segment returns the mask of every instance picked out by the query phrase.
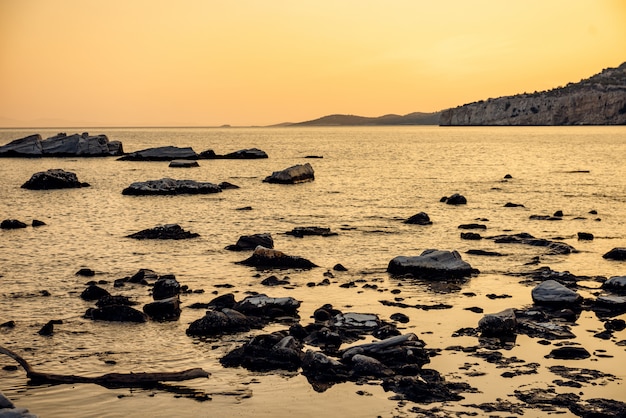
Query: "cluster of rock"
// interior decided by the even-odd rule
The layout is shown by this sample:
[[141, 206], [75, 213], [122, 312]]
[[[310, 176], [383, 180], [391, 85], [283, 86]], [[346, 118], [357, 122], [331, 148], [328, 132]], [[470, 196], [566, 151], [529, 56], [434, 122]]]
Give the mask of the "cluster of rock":
[[164, 178], [157, 180], [151, 180], [140, 182], [134, 182], [122, 191], [122, 195], [133, 195], [137, 196], [146, 195], [168, 195], [191, 194], [209, 194], [223, 192], [220, 186], [210, 182], [199, 182], [192, 180], [178, 180], [170, 178]]
[[167, 224], [165, 225], [159, 225], [155, 227], [146, 229], [129, 235], [126, 237], [140, 240], [149, 239], [172, 240], [176, 240], [189, 239], [199, 237], [199, 234], [186, 231], [178, 224]]
[[74, 134], [69, 136], [65, 133], [60, 133], [43, 141], [41, 135], [37, 134], [18, 139], [0, 147], [0, 157], [90, 157], [113, 156], [121, 155], [124, 153], [121, 141], [109, 141], [106, 135], [102, 135], [90, 136], [87, 132], [80, 134]]
[[[19, 220], [15, 219], [4, 219], [0, 224], [0, 229], [10, 230], [11, 229], [22, 229], [27, 227], [27, 224]], [[31, 224], [32, 227], [37, 227], [41, 226], [46, 225], [45, 222], [35, 219], [34, 219]]]
[[222, 155], [218, 155], [212, 150], [207, 150], [197, 154], [192, 147], [161, 146], [149, 148], [129, 153], [119, 158], [120, 161], [161, 161], [184, 160], [215, 159], [261, 159], [268, 158], [268, 155], [260, 149], [254, 148], [240, 150]]
[[33, 190], [47, 190], [54, 189], [75, 188], [90, 187], [88, 183], [79, 181], [75, 173], [59, 169], [50, 169], [44, 172], [38, 172], [32, 175], [30, 179], [21, 186], [23, 188]]
[[468, 104], [443, 111], [438, 124], [445, 126], [450, 125], [626, 125], [626, 62], [618, 67], [605, 69], [600, 73], [578, 83], [571, 83], [564, 87], [547, 91], [503, 97]]

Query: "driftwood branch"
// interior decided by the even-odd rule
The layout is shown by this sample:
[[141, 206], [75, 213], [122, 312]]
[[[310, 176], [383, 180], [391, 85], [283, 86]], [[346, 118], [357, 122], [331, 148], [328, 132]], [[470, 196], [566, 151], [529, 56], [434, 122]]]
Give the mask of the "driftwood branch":
[[110, 373], [94, 377], [45, 373], [35, 371], [29, 363], [22, 357], [10, 350], [0, 346], [0, 353], [9, 356], [22, 366], [31, 380], [40, 383], [92, 383], [104, 386], [131, 387], [137, 387], [155, 385], [160, 382], [169, 381], [180, 381], [189, 380], [202, 377], [209, 377], [209, 373], [200, 368], [195, 368], [177, 372], [156, 372], [152, 373], [148, 372], [130, 373]]

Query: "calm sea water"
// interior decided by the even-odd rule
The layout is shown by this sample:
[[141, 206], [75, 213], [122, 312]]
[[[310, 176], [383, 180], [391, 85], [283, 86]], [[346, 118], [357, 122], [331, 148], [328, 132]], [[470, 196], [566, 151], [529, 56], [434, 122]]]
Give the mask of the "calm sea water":
[[[485, 217], [488, 230], [481, 235], [527, 232], [541, 238], [558, 238], [581, 251], [565, 256], [542, 256], [540, 265], [580, 275], [626, 275], [626, 264], [602, 259], [603, 253], [626, 244], [626, 127], [445, 128], [439, 127], [374, 127], [368, 128], [92, 129], [88, 131], [122, 141], [127, 152], [163, 145], [192, 146], [197, 153], [210, 148], [221, 154], [253, 146], [265, 150], [269, 160], [204, 160], [196, 169], [170, 169], [167, 162], [123, 162], [112, 159], [0, 159], [0, 218], [47, 222], [45, 227], [0, 232], [0, 323], [14, 319], [15, 329], [0, 329], [1, 344], [22, 354], [39, 371], [90, 375], [134, 371], [174, 371], [199, 366], [211, 372], [211, 378], [184, 382], [177, 386], [212, 395], [209, 402], [197, 402], [170, 390], [107, 389], [94, 385], [29, 386], [23, 372], [0, 370], [0, 389], [17, 404], [43, 417], [162, 416], [316, 416], [323, 414], [334, 416], [411, 416], [410, 407], [394, 401], [377, 385], [339, 384], [322, 393], [315, 392], [302, 375], [254, 374], [243, 369], [223, 369], [218, 359], [250, 337], [250, 333], [201, 341], [184, 335], [187, 325], [205, 312], [184, 307], [233, 290], [239, 300], [252, 290], [274, 296], [292, 296], [302, 301], [300, 312], [304, 325], [316, 308], [328, 302], [345, 312], [374, 312], [384, 319], [400, 309], [383, 306], [379, 301], [394, 299], [390, 290], [399, 288], [406, 304], [451, 303], [455, 308], [441, 311], [401, 310], [411, 318], [402, 331], [416, 333], [432, 348], [477, 344], [472, 337], [450, 338], [461, 327], [475, 327], [482, 316], [463, 309], [478, 305], [488, 312], [531, 305], [530, 288], [505, 273], [529, 270], [524, 264], [543, 252], [540, 248], [460, 240], [458, 226]], [[175, 275], [181, 283], [206, 292], [182, 296], [183, 312], [179, 321], [170, 323], [123, 324], [95, 322], [81, 318], [90, 304], [79, 297], [87, 279], [73, 274], [82, 267], [93, 268], [113, 293], [127, 295], [143, 303], [151, 300], [146, 288], [112, 288], [112, 281], [144, 268]], [[552, 348], [520, 335], [516, 347], [504, 355], [542, 363], [538, 374], [505, 379], [495, 366], [453, 351], [444, 351], [429, 364], [451, 381], [465, 381], [480, 390], [447, 409], [481, 412], [461, 405], [508, 399], [516, 388], [545, 387], [558, 378], [546, 369], [559, 361], [543, 359]], [[427, 248], [454, 250], [482, 249], [507, 253], [507, 257], [462, 256], [482, 273], [465, 284], [460, 292], [441, 295], [422, 283], [401, 283], [384, 272], [390, 259], [398, 255], [418, 255]], [[255, 278], [256, 271], [234, 263], [248, 256], [223, 250], [244, 234], [271, 232], [277, 249], [307, 258], [323, 267], [306, 272], [276, 272], [279, 277], [288, 275], [292, 284], [287, 288], [267, 288], [259, 284], [270, 272]], [[601, 397], [626, 401], [624, 387], [626, 351], [615, 342], [626, 339], [626, 331], [617, 332], [613, 342], [591, 337], [603, 327], [594, 314], [584, 311], [574, 332], [587, 351], [609, 354], [570, 364], [616, 374], [621, 380], [575, 390], [586, 398]], [[162, 197], [121, 196], [129, 183], [165, 177], [237, 184], [241, 188], [214, 195]], [[19, 188], [34, 173], [52, 168], [70, 170], [92, 187], [72, 190], [32, 191]], [[185, 241], [134, 241], [124, 236], [163, 223], [177, 223], [201, 237]], [[313, 165], [316, 181], [298, 185], [274, 185], [261, 182], [270, 173], [306, 161]], [[299, 239], [283, 234], [295, 226], [327, 226], [340, 235]], [[50, 137], [59, 130], [0, 130], [0, 145], [35, 132]], [[336, 274], [330, 286], [310, 288], [305, 283], [318, 282], [336, 262], [348, 267], [348, 272]], [[435, 224], [427, 227], [402, 224], [403, 220], [424, 210]], [[455, 208], [438, 202], [441, 197], [457, 192], [466, 196], [469, 204]], [[49, 319], [63, 319], [52, 337], [42, 337], [36, 333]], [[563, 222], [530, 221], [530, 214], [549, 215], [562, 209]], [[340, 284], [363, 279], [379, 288], [341, 288]], [[485, 376], [469, 377], [459, 368], [469, 362]], [[577, 241], [576, 232], [594, 233], [594, 241]], [[511, 295], [505, 299], [488, 299], [490, 293]], [[503, 208], [507, 202], [524, 204], [524, 208]], [[263, 332], [282, 329], [282, 325], [270, 325]], [[0, 366], [14, 363], [0, 357]], [[215, 286], [233, 284], [232, 290]], [[251, 211], [235, 210], [250, 205]]]

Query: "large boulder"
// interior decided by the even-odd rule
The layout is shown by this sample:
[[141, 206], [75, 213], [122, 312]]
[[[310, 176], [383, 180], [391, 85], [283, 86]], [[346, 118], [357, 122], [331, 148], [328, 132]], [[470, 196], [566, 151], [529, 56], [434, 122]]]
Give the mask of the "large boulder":
[[181, 285], [177, 280], [174, 275], [163, 275], [154, 283], [152, 291], [154, 301], [156, 301], [173, 297], [178, 296], [181, 290]]
[[146, 229], [129, 235], [126, 237], [140, 240], [149, 239], [172, 240], [176, 240], [189, 239], [199, 237], [199, 234], [186, 231], [178, 224], [167, 224], [165, 225], [159, 225], [153, 228]]
[[602, 287], [620, 294], [626, 293], [626, 276], [612, 276], [607, 280], [603, 283]]
[[607, 259], [623, 261], [626, 260], [626, 247], [616, 247], [611, 250], [603, 255], [603, 258]]
[[271, 175], [266, 177], [262, 182], [285, 184], [293, 184], [305, 182], [309, 182], [314, 180], [314, 171], [312, 167], [309, 163], [305, 163], [304, 165], [298, 164], [280, 171], [273, 172]]
[[179, 319], [181, 313], [179, 296], [172, 296], [172, 297], [155, 301], [144, 305], [143, 312], [151, 318], [160, 321], [171, 321]]
[[298, 256], [290, 256], [280, 251], [260, 246], [258, 246], [250, 257], [242, 261], [238, 262], [238, 264], [261, 268], [290, 268], [309, 269], [318, 266], [306, 259]]
[[517, 322], [515, 312], [513, 309], [505, 309], [507, 310], [492, 314], [487, 314], [479, 321], [478, 326], [479, 329], [484, 336], [505, 336], [515, 334], [517, 327]]
[[424, 250], [420, 256], [398, 256], [391, 260], [388, 265], [387, 271], [393, 275], [411, 274], [417, 278], [436, 279], [459, 278], [466, 277], [478, 272], [470, 266], [470, 264], [462, 260], [461, 255], [456, 251], [449, 251], [432, 249]]
[[167, 195], [190, 194], [203, 194], [218, 193], [222, 191], [220, 187], [210, 182], [198, 182], [191, 180], [177, 180], [169, 178], [165, 178], [158, 180], [150, 180], [143, 182], [137, 182], [133, 183], [122, 191], [122, 195]]
[[557, 305], [564, 304], [572, 304], [580, 302], [582, 299], [581, 295], [558, 282], [554, 280], [546, 280], [535, 287], [531, 292], [532, 299], [537, 304]]
[[63, 169], [50, 169], [44, 172], [38, 172], [32, 175], [30, 179], [20, 187], [27, 189], [36, 190], [60, 189], [67, 188], [74, 188], [89, 187], [89, 183], [80, 182], [75, 173], [62, 170]]
[[261, 246], [266, 248], [273, 249], [274, 245], [273, 239], [269, 233], [260, 233], [256, 234], [240, 236], [236, 244], [227, 246], [225, 249], [232, 251], [243, 251], [254, 250], [257, 246]]
[[0, 157], [74, 157], [72, 156], [85, 157], [114, 156], [123, 154], [123, 147], [121, 142], [117, 141], [109, 141], [106, 135], [100, 135], [90, 136], [87, 132], [80, 134], [68, 135], [64, 133], [60, 133], [43, 141], [38, 134], [15, 140], [1, 147], [0, 148]]
[[198, 154], [190, 147], [162, 146], [164, 147], [157, 147], [140, 150], [130, 153], [118, 158], [119, 161], [161, 161], [184, 160], [194, 160], [198, 159]]

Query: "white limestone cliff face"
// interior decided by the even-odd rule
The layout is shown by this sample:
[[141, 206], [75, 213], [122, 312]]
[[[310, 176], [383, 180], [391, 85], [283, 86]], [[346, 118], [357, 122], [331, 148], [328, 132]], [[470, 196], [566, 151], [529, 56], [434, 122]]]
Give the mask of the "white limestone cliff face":
[[601, 73], [577, 83], [571, 83], [564, 87], [542, 92], [503, 97], [468, 104], [442, 112], [439, 125], [519, 125], [626, 125], [626, 62], [619, 67], [606, 69]]

